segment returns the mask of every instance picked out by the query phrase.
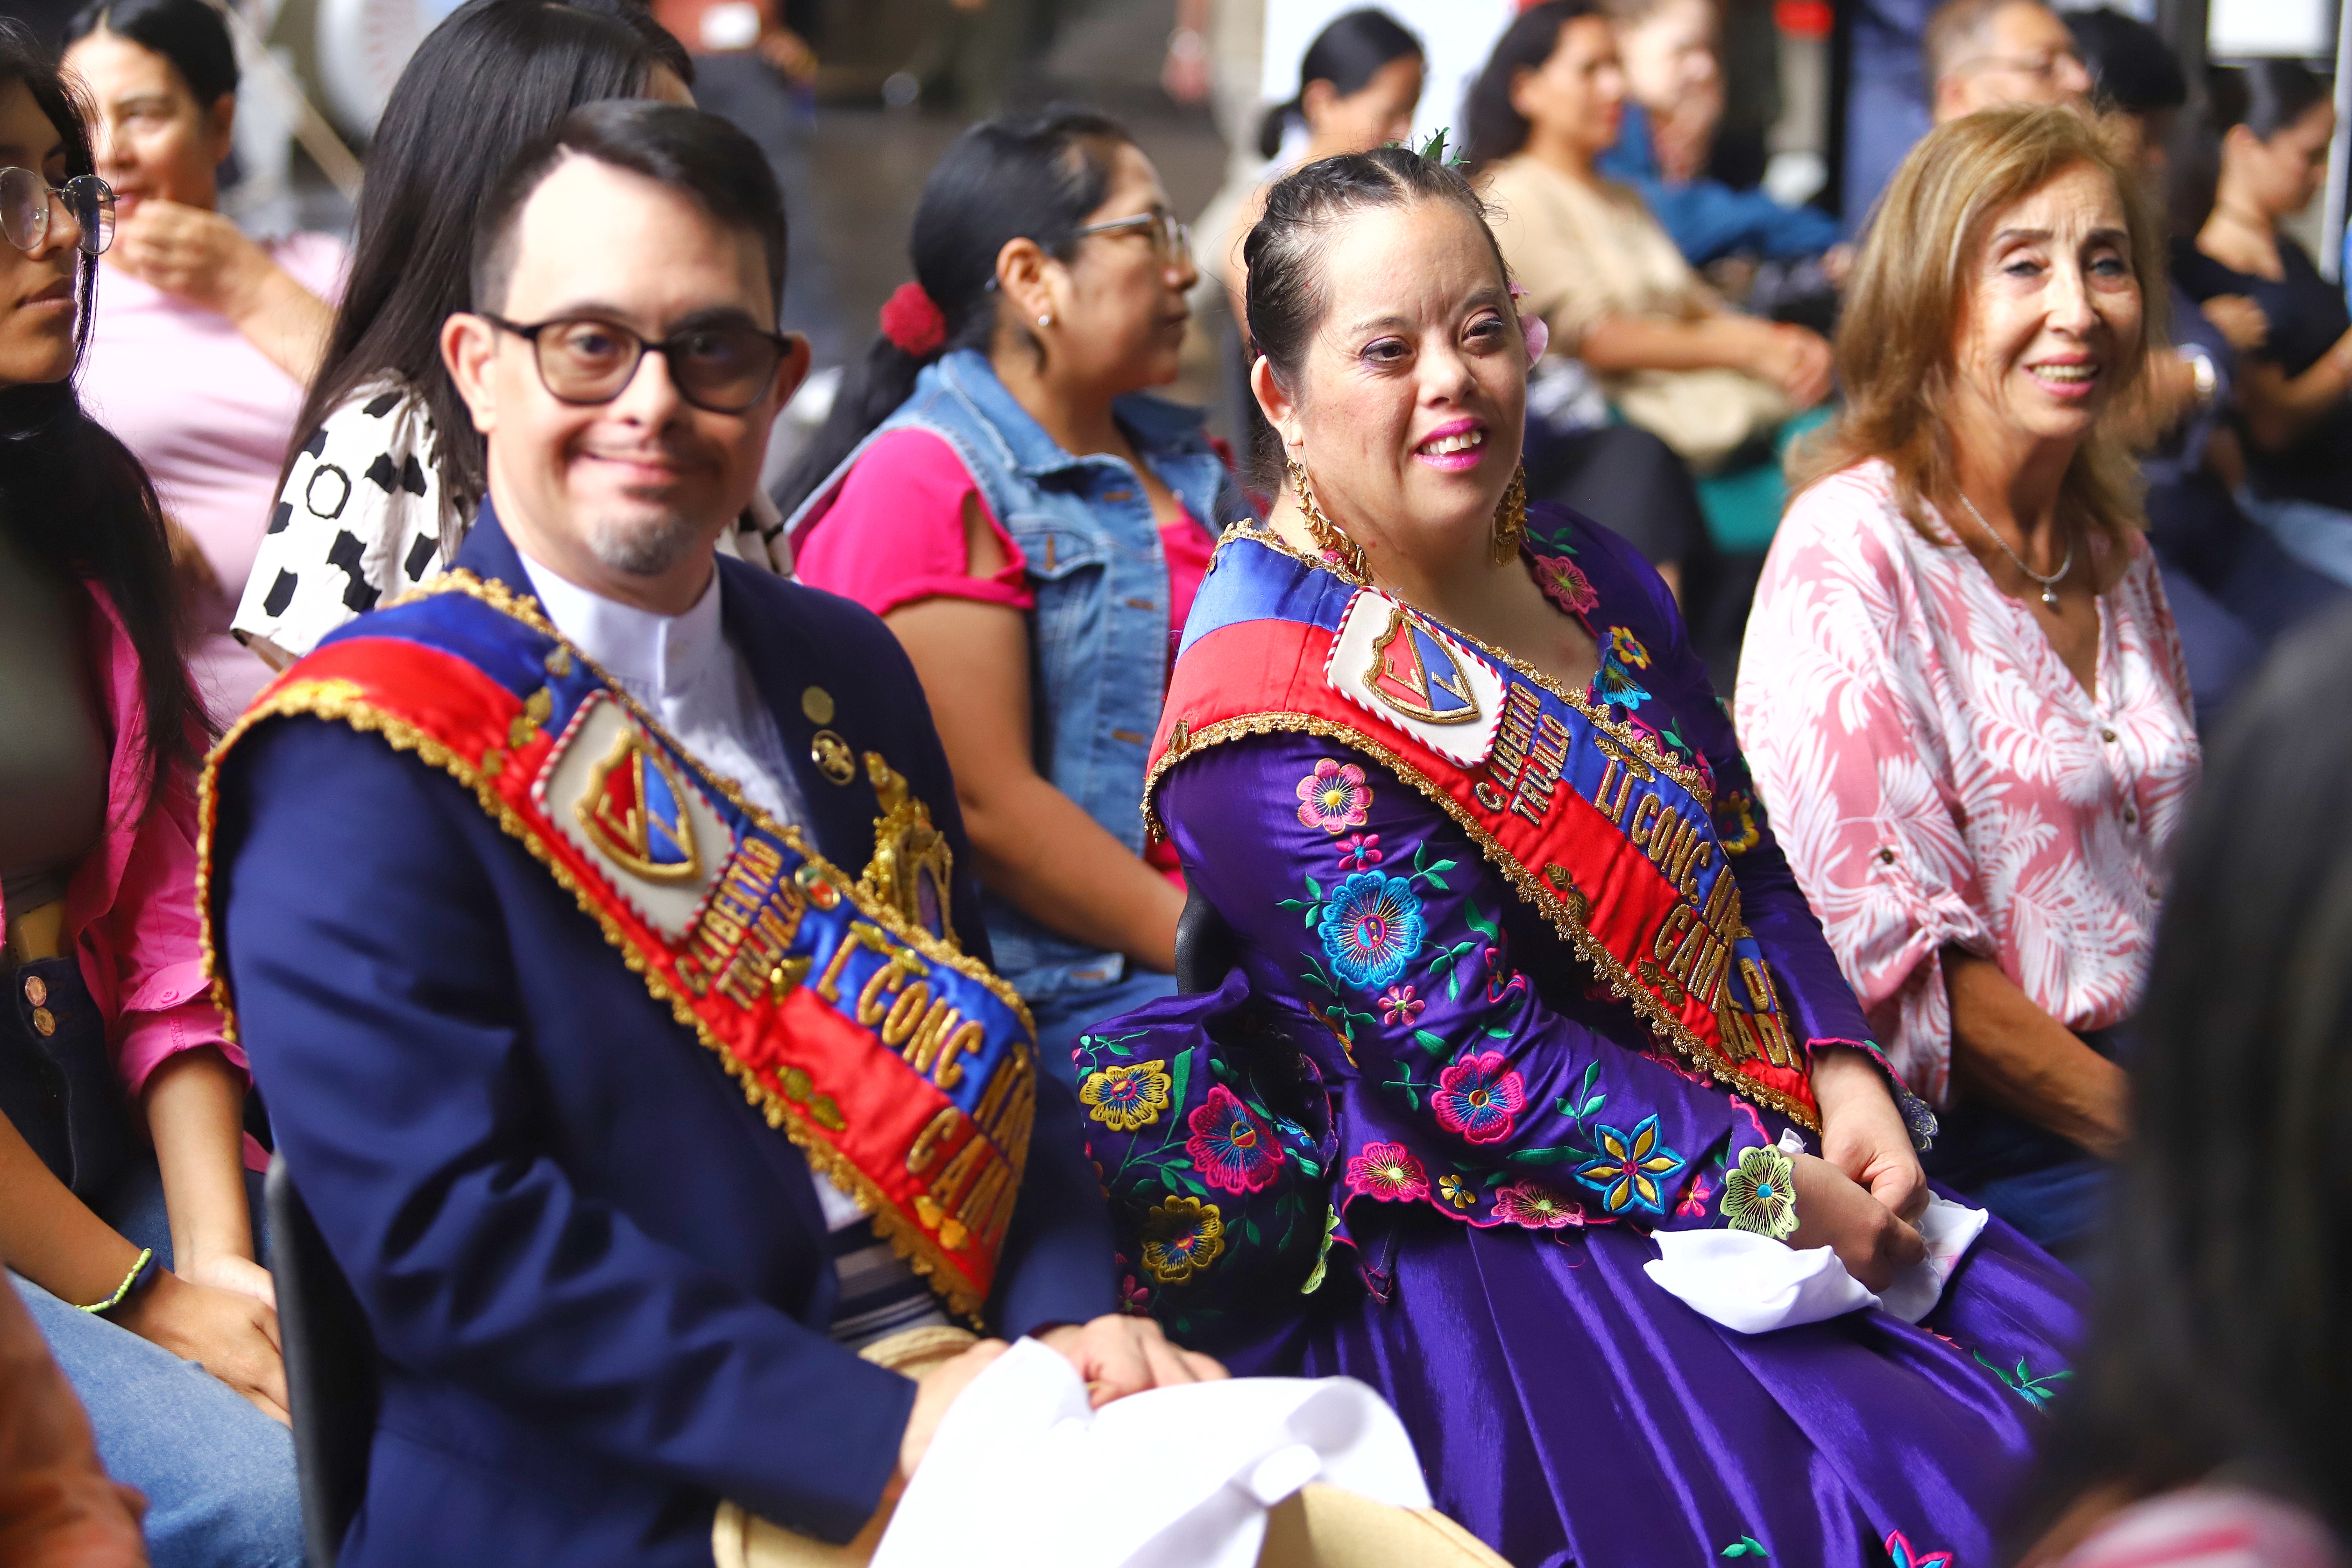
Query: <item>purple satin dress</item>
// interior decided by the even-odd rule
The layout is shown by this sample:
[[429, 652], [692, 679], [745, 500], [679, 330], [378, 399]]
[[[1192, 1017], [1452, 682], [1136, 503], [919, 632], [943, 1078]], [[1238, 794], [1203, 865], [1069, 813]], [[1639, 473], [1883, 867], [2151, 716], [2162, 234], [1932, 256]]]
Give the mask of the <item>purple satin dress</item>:
[[[1416, 1442], [1438, 1504], [1515, 1563], [1621, 1568], [1757, 1559], [1807, 1568], [1993, 1568], [2000, 1511], [2039, 1441], [2080, 1324], [2075, 1277], [1996, 1219], [1965, 1258], [1937, 1310], [1916, 1328], [1876, 1310], [1752, 1337], [1715, 1325], [1646, 1278], [1654, 1230], [1721, 1225], [1726, 1171], [1789, 1124], [1667, 1052], [1446, 813], [1374, 757], [1320, 732], [1234, 737], [1191, 751], [1165, 774], [1155, 801], [1196, 894], [1213, 904], [1237, 942], [1236, 971], [1217, 994], [1174, 997], [1098, 1026], [1077, 1050], [1090, 1149], [1121, 1227], [1125, 1301], [1245, 1373], [1358, 1376], [1394, 1404]], [[1730, 727], [1657, 576], [1612, 536], [1570, 515], [1538, 508], [1530, 522], [1532, 569], [1605, 648], [1594, 692], [1711, 775], [1716, 825], [1795, 1034], [1811, 1045], [1867, 1042], [1866, 1026], [1762, 817]], [[1255, 543], [1232, 542], [1204, 588], [1185, 658], [1213, 657], [1222, 574], [1301, 570]]]

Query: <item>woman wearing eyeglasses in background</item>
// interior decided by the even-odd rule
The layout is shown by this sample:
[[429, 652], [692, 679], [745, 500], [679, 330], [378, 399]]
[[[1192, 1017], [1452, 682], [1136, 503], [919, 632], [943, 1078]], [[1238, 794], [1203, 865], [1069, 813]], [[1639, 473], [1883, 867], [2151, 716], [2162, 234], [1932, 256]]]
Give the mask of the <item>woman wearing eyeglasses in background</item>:
[[121, 232], [106, 256], [107, 277], [81, 392], [93, 415], [130, 446], [156, 484], [173, 524], [184, 597], [201, 637], [190, 658], [200, 692], [223, 720], [241, 710], [270, 676], [269, 668], [230, 637], [230, 623], [270, 518], [279, 471], [308, 384], [320, 363], [345, 251], [330, 235], [301, 233], [257, 243], [218, 211], [218, 167], [230, 150], [239, 73], [223, 13], [205, 0], [93, 0], [68, 23], [66, 68], [87, 85], [95, 110], [100, 170], [117, 195]]
[[207, 739], [202, 708], [181, 655], [169, 545], [156, 494], [129, 450], [79, 407], [72, 380], [89, 337], [98, 255], [112, 234], [111, 192], [93, 175], [90, 142], [56, 67], [15, 23], [0, 22], [0, 1259], [89, 1414], [100, 1455], [112, 1477], [146, 1493], [148, 1541], [159, 1564], [299, 1564], [302, 1540], [270, 1279], [257, 1259], [242, 1115], [247, 1073], [208, 995], [195, 921], [195, 763]]
[[1113, 121], [1065, 110], [987, 122], [964, 132], [930, 175], [913, 225], [914, 283], [902, 287], [883, 311], [884, 336], [780, 495], [802, 580], [853, 598], [884, 617], [913, 658], [947, 749], [978, 865], [996, 968], [1028, 999], [1037, 1021], [1041, 1059], [1070, 1078], [1070, 1042], [1087, 1023], [1169, 993], [1182, 882], [1171, 853], [1145, 854], [1138, 802], [1174, 647], [1221, 525], [1245, 513], [1239, 489], [1192, 411], [1135, 394], [1175, 379], [1195, 271], [1153, 165]]

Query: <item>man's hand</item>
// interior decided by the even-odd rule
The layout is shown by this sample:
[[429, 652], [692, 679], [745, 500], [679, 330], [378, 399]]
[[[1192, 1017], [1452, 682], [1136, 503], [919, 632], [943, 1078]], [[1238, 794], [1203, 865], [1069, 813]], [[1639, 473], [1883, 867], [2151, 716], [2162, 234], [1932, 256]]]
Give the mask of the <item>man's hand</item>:
[[1098, 1408], [1115, 1399], [1157, 1387], [1228, 1378], [1229, 1373], [1215, 1360], [1173, 1345], [1151, 1319], [1116, 1314], [1101, 1316], [1084, 1325], [1062, 1325], [1034, 1336], [1062, 1353], [1087, 1382], [1093, 1407]]
[[1788, 1241], [1796, 1249], [1830, 1247], [1856, 1279], [1872, 1291], [1885, 1290], [1899, 1270], [1922, 1261], [1926, 1256], [1925, 1239], [1834, 1165], [1808, 1154], [1791, 1154], [1799, 1227]]
[[2219, 295], [2205, 300], [2199, 309], [2240, 353], [2252, 353], [2265, 346], [2270, 326], [2263, 309], [2249, 297], [2239, 295]]
[[1822, 1121], [1822, 1157], [1872, 1194], [1897, 1218], [1915, 1222], [1926, 1208], [1930, 1194], [1925, 1174], [1903, 1120], [1878, 1067], [1864, 1052], [1841, 1046], [1822, 1048], [1813, 1062], [1812, 1081]]
[[911, 1479], [922, 1461], [947, 1411], [970, 1384], [1009, 1348], [1004, 1341], [992, 1339], [978, 1342], [956, 1356], [931, 1368], [917, 1379], [918, 1391], [902, 1441], [898, 1467], [887, 1494], [895, 1497]]

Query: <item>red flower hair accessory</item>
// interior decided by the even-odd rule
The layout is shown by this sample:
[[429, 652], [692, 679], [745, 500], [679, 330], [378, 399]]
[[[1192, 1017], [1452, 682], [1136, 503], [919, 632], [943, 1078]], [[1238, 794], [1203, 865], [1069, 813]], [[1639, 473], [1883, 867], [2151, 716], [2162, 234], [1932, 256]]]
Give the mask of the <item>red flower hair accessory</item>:
[[915, 358], [927, 358], [945, 342], [948, 326], [942, 312], [919, 282], [910, 281], [898, 286], [879, 311], [879, 323], [884, 335], [898, 349]]

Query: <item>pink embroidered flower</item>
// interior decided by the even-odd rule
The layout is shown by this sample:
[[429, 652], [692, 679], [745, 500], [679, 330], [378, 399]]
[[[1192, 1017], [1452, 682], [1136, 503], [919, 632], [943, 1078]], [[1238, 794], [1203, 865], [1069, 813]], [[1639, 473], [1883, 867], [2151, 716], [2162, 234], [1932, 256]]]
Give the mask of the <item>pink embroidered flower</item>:
[[1223, 1085], [1213, 1086], [1206, 1103], [1191, 1111], [1187, 1120], [1192, 1133], [1186, 1142], [1185, 1149], [1203, 1184], [1218, 1191], [1242, 1194], [1271, 1186], [1281, 1167], [1281, 1152], [1271, 1131]]
[[1118, 1290], [1119, 1310], [1127, 1315], [1149, 1316], [1150, 1293], [1139, 1286], [1132, 1273], [1123, 1277]]
[[1597, 595], [1587, 577], [1574, 563], [1566, 557], [1538, 554], [1534, 557], [1538, 584], [1561, 609], [1579, 614], [1589, 613], [1598, 605]]
[[1318, 760], [1310, 774], [1297, 782], [1295, 792], [1300, 804], [1297, 816], [1303, 826], [1320, 828], [1335, 837], [1347, 827], [1360, 827], [1367, 822], [1371, 795], [1360, 766], [1327, 758]]
[[1685, 1196], [1676, 1206], [1677, 1216], [1705, 1219], [1709, 1214], [1708, 1201], [1715, 1194], [1704, 1173], [1695, 1177]]
[[1430, 1101], [1441, 1126], [1474, 1143], [1490, 1143], [1507, 1137], [1526, 1102], [1523, 1078], [1507, 1068], [1506, 1057], [1496, 1050], [1462, 1058], [1442, 1072]]
[[1579, 1201], [1535, 1180], [1524, 1179], [1500, 1188], [1494, 1195], [1494, 1214], [1498, 1219], [1533, 1230], [1556, 1230], [1572, 1226], [1581, 1227], [1587, 1223], [1584, 1207]]
[[1424, 1166], [1400, 1143], [1372, 1142], [1347, 1163], [1346, 1182], [1352, 1192], [1381, 1201], [1402, 1201], [1427, 1198], [1430, 1190]]
[[1383, 1021], [1392, 1026], [1410, 1026], [1427, 1005], [1425, 1001], [1416, 996], [1414, 987], [1411, 985], [1391, 986], [1381, 998]]
[[1341, 840], [1339, 866], [1341, 870], [1354, 871], [1367, 869], [1381, 863], [1385, 857], [1379, 848], [1380, 836], [1376, 835], [1351, 835]]

